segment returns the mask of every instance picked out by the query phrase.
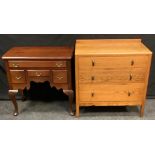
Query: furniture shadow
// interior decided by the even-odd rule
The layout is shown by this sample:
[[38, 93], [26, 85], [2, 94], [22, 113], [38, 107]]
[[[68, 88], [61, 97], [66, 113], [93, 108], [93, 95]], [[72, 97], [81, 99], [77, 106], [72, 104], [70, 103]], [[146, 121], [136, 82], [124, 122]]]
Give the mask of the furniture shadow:
[[90, 113], [94, 112], [97, 113], [101, 113], [105, 112], [108, 113], [123, 112], [139, 112], [139, 108], [136, 106], [92, 106], [88, 107], [81, 107], [81, 111], [85, 113]]
[[68, 96], [65, 94], [64, 94], [62, 89], [57, 89], [55, 86], [51, 87], [49, 82], [48, 81], [41, 83], [37, 83], [32, 81], [30, 84], [30, 89], [24, 89], [24, 95], [29, 102], [27, 102], [27, 106], [21, 112], [29, 110], [30, 111], [45, 111], [47, 112], [52, 110], [52, 109], [56, 111], [56, 110], [61, 111], [61, 109], [68, 111], [69, 109], [69, 105]]

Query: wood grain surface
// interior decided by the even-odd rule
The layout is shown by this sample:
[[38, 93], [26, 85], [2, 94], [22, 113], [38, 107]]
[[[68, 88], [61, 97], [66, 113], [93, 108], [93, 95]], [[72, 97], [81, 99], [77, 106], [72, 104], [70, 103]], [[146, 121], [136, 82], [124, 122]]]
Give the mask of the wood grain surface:
[[91, 40], [77, 40], [76, 43], [75, 55], [76, 79], [76, 116], [79, 116], [80, 112], [80, 106], [119, 106], [136, 105], [141, 107], [140, 114], [142, 117], [144, 113], [144, 106], [148, 81], [151, 58], [152, 53], [143, 43], [142, 45], [141, 39], [107, 39], [103, 40], [97, 39]]

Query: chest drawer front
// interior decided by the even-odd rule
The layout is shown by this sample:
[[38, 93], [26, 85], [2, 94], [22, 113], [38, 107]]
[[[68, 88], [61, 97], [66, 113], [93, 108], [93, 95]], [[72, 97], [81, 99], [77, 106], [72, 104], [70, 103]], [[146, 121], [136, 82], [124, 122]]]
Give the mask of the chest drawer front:
[[107, 57], [101, 57], [94, 56], [90, 57], [79, 57], [79, 70], [90, 70], [95, 69], [112, 68], [134, 68], [138, 67], [145, 68], [149, 61], [148, 56], [123, 56]]
[[93, 85], [86, 84], [82, 85], [79, 85], [79, 95], [80, 101], [84, 102], [95, 101], [99, 102], [104, 101], [139, 101], [141, 100], [143, 96], [143, 92], [144, 86], [143, 84], [139, 84], [125, 85], [114, 85], [112, 86], [99, 84]]
[[11, 80], [12, 83], [25, 83], [26, 81], [25, 71], [23, 70], [10, 70]]
[[143, 83], [145, 81], [146, 75], [146, 70], [143, 68], [135, 68], [133, 69], [107, 69], [91, 70], [79, 70], [79, 83], [104, 83], [113, 84], [117, 83], [121, 84], [125, 83]]
[[53, 70], [52, 73], [53, 83], [67, 83], [68, 79], [67, 81], [67, 70]]
[[26, 68], [26, 67], [30, 68], [35, 67], [54, 67], [58, 68], [62, 67], [66, 67], [66, 61], [9, 61], [9, 67], [17, 68], [20, 67]]
[[50, 70], [28, 70], [27, 73], [28, 71], [28, 76], [38, 76], [36, 77], [45, 76], [50, 76]]

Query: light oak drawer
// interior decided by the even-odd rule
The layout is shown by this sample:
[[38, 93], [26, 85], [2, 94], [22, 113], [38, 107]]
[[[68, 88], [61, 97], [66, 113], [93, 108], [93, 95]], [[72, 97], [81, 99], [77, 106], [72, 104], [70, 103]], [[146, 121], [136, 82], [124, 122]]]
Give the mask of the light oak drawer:
[[66, 67], [66, 61], [9, 61], [8, 64], [9, 62], [9, 67], [17, 68], [20, 67], [24, 67], [22, 68], [27, 67], [31, 68], [34, 67], [58, 67], [58, 68], [62, 67]]
[[79, 85], [79, 95], [80, 101], [84, 102], [85, 101], [99, 101], [97, 102], [106, 101], [141, 101], [144, 94], [143, 89], [144, 91], [144, 86], [143, 84], [139, 84], [123, 85], [114, 85], [112, 86], [100, 84], [92, 85], [86, 84], [82, 85], [83, 84]]
[[67, 81], [67, 70], [53, 70], [52, 73], [53, 83], [67, 83], [68, 79]]
[[38, 76], [36, 77], [45, 76], [50, 76], [50, 70], [28, 70], [27, 73], [28, 71], [28, 76]]
[[112, 84], [117, 83], [121, 84], [132, 83], [143, 83], [145, 81], [146, 75], [146, 70], [143, 68], [135, 68], [133, 69], [109, 69], [91, 70], [79, 70], [79, 83], [105, 83]]
[[23, 70], [10, 70], [11, 80], [12, 83], [25, 83], [26, 81], [25, 71]]
[[95, 69], [112, 68], [135, 68], [137, 67], [146, 68], [147, 65], [145, 64], [148, 64], [149, 58], [148, 56], [127, 56], [111, 57], [101, 57], [93, 56], [91, 57], [79, 57], [78, 60], [79, 66], [79, 70], [90, 70]]

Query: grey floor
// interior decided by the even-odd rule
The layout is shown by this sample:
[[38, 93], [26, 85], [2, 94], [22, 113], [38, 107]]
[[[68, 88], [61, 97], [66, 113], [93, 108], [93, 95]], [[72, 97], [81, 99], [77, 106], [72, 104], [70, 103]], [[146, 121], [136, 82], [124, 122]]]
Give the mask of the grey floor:
[[146, 120], [150, 120], [155, 119], [155, 100], [153, 99], [148, 99], [146, 102], [144, 118], [139, 117], [139, 107], [89, 107], [81, 108], [80, 111], [80, 116], [81, 117], [77, 118], [74, 116], [70, 116], [68, 112], [68, 105], [69, 105], [68, 101], [58, 101], [48, 102], [34, 101], [28, 100], [23, 102], [19, 100], [18, 99], [19, 110], [20, 114], [18, 116], [14, 116], [12, 115], [13, 107], [11, 101], [0, 101], [0, 119], [3, 120], [80, 120], [78, 119], [87, 120], [142, 120], [142, 119]]

